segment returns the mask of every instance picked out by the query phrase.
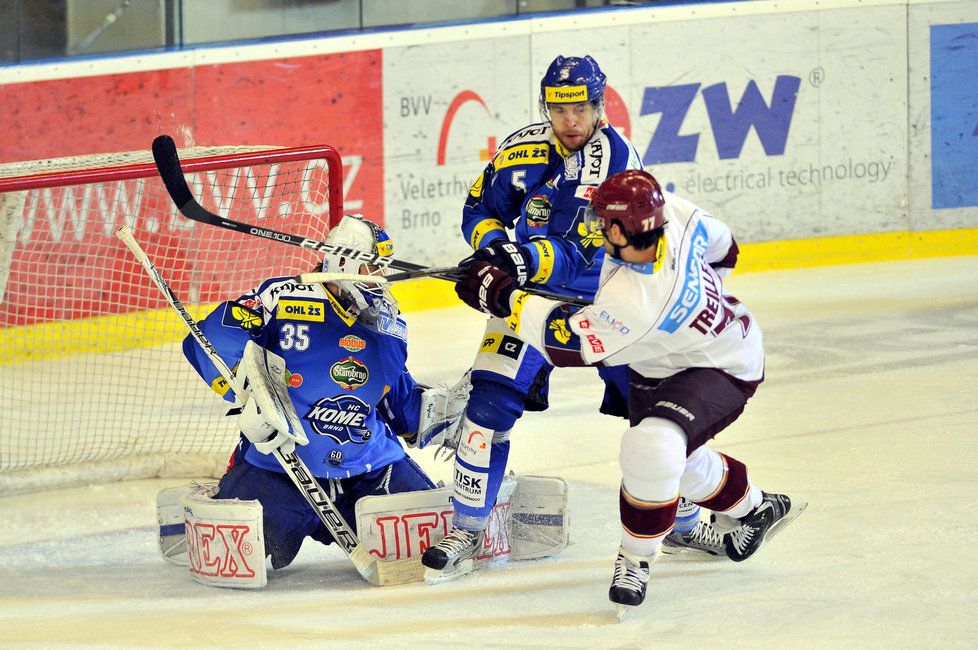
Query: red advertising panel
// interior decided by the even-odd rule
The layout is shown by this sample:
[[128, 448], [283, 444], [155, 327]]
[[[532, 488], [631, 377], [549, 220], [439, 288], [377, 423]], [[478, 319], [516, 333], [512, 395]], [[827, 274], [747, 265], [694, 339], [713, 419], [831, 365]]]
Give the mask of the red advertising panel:
[[346, 204], [348, 210], [360, 210], [375, 220], [383, 223], [382, 51], [368, 51], [129, 73], [102, 76], [0, 85], [0, 103], [6, 117], [0, 125], [0, 163], [116, 151], [148, 150], [154, 136], [164, 133], [173, 135], [179, 146], [274, 145], [290, 148], [325, 143], [336, 148], [344, 158], [346, 177]]
[[[171, 134], [180, 148], [271, 144], [287, 148], [329, 143], [343, 158], [346, 211], [360, 211], [383, 225], [383, 167], [381, 51], [373, 51], [151, 71], [4, 85], [0, 87], [0, 102], [7, 117], [0, 126], [0, 163], [148, 149], [157, 134]], [[16, 241], [5, 269], [0, 269], [0, 328], [140, 310], [160, 304], [139, 288], [147, 284], [112, 233], [125, 222], [135, 227], [136, 235], [188, 302], [206, 302], [230, 297], [266, 277], [311, 269], [319, 255], [297, 248], [190, 222], [177, 214], [152, 171], [149, 176], [112, 183], [0, 194], [5, 241]], [[321, 158], [217, 172], [203, 171], [190, 177], [192, 191], [208, 209], [260, 226], [321, 240], [329, 217], [324, 163]], [[243, 258], [250, 260], [249, 273], [234, 272]]]

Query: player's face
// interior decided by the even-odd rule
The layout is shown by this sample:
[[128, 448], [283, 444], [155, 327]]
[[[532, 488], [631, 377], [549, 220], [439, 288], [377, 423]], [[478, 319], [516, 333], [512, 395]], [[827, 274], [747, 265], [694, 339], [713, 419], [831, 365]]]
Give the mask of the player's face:
[[[365, 276], [377, 276], [379, 277], [384, 275], [384, 271], [381, 266], [367, 263], [362, 263], [359, 268], [358, 273]], [[363, 279], [364, 284], [375, 284]]]
[[590, 102], [582, 102], [573, 104], [548, 104], [547, 107], [554, 133], [557, 138], [564, 147], [572, 151], [578, 151], [594, 132], [598, 116], [594, 105]]

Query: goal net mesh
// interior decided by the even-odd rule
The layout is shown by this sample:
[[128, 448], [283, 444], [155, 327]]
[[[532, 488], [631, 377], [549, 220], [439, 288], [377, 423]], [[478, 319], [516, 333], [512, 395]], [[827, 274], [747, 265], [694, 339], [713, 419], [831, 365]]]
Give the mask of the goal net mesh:
[[[234, 419], [222, 417], [230, 405], [206, 387], [182, 356], [181, 343], [187, 332], [185, 324], [113, 232], [126, 223], [192, 316], [198, 320], [222, 300], [235, 298], [268, 277], [297, 274], [312, 269], [321, 259], [312, 251], [190, 221], [179, 214], [165, 190], [147, 151], [98, 155], [0, 165], [0, 463], [0, 495], [72, 484], [159, 475], [214, 475], [222, 469], [237, 439]], [[193, 195], [211, 211], [266, 228], [322, 240], [341, 209], [342, 169], [339, 157], [331, 147], [292, 149], [249, 147], [181, 150], [181, 155]]]

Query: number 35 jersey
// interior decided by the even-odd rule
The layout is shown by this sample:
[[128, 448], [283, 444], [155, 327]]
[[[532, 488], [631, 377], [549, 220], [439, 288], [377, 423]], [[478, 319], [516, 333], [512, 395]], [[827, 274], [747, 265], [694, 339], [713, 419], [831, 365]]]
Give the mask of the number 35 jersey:
[[[388, 426], [388, 420], [378, 414], [380, 404], [396, 428], [415, 428], [419, 415], [421, 390], [406, 368], [406, 324], [388, 304], [374, 319], [352, 317], [322, 284], [300, 285], [291, 278], [273, 278], [236, 300], [222, 303], [200, 323], [200, 327], [230, 368], [241, 360], [245, 344], [250, 339], [283, 357], [289, 372], [289, 393], [310, 442], [296, 451], [318, 478], [342, 478], [365, 473], [400, 460], [405, 454], [403, 446]], [[235, 396], [196, 342], [188, 335], [183, 344], [184, 353], [201, 377], [226, 399], [233, 402]], [[245, 454], [246, 461], [268, 470], [283, 471], [277, 460], [250, 447]]]

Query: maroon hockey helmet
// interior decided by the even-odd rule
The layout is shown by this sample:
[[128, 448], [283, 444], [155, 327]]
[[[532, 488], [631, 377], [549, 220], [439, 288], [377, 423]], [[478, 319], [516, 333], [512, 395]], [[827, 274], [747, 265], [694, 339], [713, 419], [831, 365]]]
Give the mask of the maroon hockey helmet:
[[664, 208], [665, 200], [659, 183], [650, 173], [640, 170], [627, 170], [607, 178], [592, 195], [589, 210], [589, 229], [600, 228], [605, 231], [616, 221], [630, 242], [637, 236], [642, 239], [641, 235], [655, 231], [665, 224]]

